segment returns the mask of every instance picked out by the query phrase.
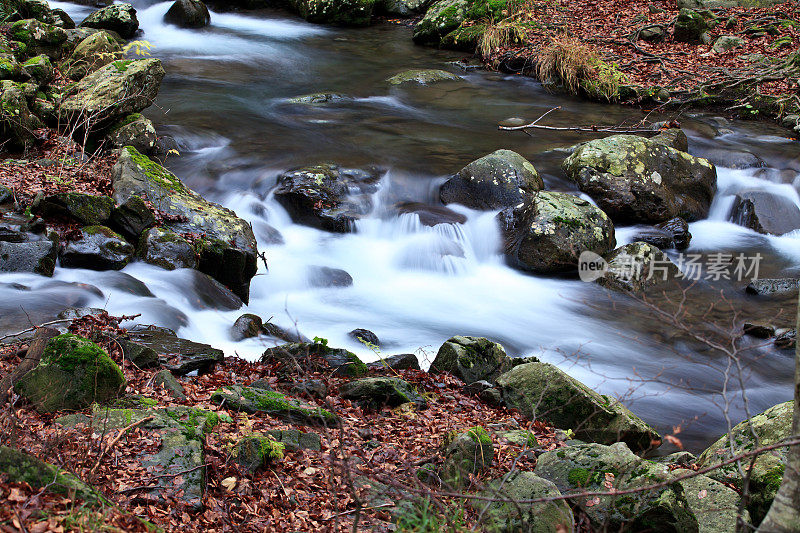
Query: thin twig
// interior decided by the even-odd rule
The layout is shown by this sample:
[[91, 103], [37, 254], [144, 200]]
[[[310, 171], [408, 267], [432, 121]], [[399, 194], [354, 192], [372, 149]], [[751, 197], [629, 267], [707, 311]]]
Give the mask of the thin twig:
[[122, 429], [119, 433], [100, 453], [94, 466], [90, 471], [90, 476], [93, 476], [100, 464], [103, 458], [111, 448], [113, 448], [121, 438], [129, 430], [145, 422], [153, 419], [153, 416], [149, 416], [130, 424]]

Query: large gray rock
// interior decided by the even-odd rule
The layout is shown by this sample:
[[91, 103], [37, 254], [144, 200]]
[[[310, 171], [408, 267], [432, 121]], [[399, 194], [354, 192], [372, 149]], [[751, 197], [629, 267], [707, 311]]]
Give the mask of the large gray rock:
[[747, 190], [737, 193], [730, 214], [731, 221], [737, 224], [764, 234], [782, 235], [796, 229], [800, 228], [800, 210], [794, 202], [787, 198], [766, 191], [756, 190]]
[[224, 352], [209, 345], [178, 337], [174, 332], [166, 328], [151, 327], [136, 329], [129, 332], [123, 346], [123, 350], [127, 353], [133, 353], [140, 352], [144, 349], [149, 349], [158, 354], [161, 365], [176, 375], [180, 376], [195, 372], [202, 374], [212, 372], [216, 364], [224, 359]]
[[704, 16], [697, 11], [692, 10], [685, 8], [681, 8], [674, 22], [673, 35], [674, 40], [678, 42], [698, 43], [703, 41], [703, 35], [709, 27]]
[[532, 500], [544, 498], [559, 498], [563, 496], [554, 483], [538, 476], [532, 472], [515, 471], [499, 479], [489, 481], [482, 495], [495, 501], [483, 501], [475, 500], [471, 502], [473, 509], [484, 517], [481, 522], [482, 530], [492, 533], [571, 533], [574, 529], [574, 516], [566, 500], [561, 499], [531, 503], [518, 503], [525, 500]]
[[[535, 470], [536, 475], [553, 482], [562, 493], [591, 491], [607, 492], [611, 489], [623, 490], [640, 488], [664, 482], [673, 478], [666, 466], [650, 462], [635, 456], [623, 442], [608, 446], [597, 444], [581, 444], [566, 447], [544, 453], [538, 458]], [[656, 489], [615, 496], [575, 496], [569, 501], [588, 516], [594, 527], [614, 531], [698, 532], [699, 528], [697, 519], [692, 512], [681, 487], [666, 485]]]
[[139, 27], [139, 23], [136, 14], [136, 10], [131, 4], [125, 3], [121, 3], [108, 6], [92, 13], [79, 26], [86, 27], [105, 30], [110, 30], [115, 32], [125, 39], [130, 39], [135, 35]]
[[111, 127], [106, 137], [111, 146], [117, 148], [122, 148], [126, 146], [131, 146], [141, 153], [146, 154], [150, 153], [155, 146], [157, 138], [155, 127], [149, 119], [137, 113], [130, 115]]
[[429, 370], [431, 372], [448, 372], [468, 384], [483, 380], [492, 382], [501, 374], [511, 368], [511, 361], [502, 345], [481, 337], [455, 336], [446, 341], [440, 348]]
[[110, 197], [102, 195], [98, 196], [75, 192], [53, 194], [45, 197], [35, 210], [44, 217], [67, 217], [86, 225], [100, 225], [106, 223], [110, 218], [114, 203]]
[[76, 84], [67, 90], [58, 111], [61, 120], [68, 123], [90, 122], [89, 127], [118, 120], [132, 113], [138, 113], [152, 104], [157, 94], [165, 72], [159, 59], [149, 58], [134, 60], [117, 60], [87, 75]]
[[107, 31], [98, 31], [85, 38], [77, 45], [68, 59], [66, 59], [62, 67], [68, 77], [74, 80], [80, 80], [88, 74], [114, 61], [122, 60], [123, 56], [122, 49], [119, 43]]
[[249, 284], [257, 269], [256, 260], [257, 246], [251, 227], [246, 221], [236, 216], [234, 212], [215, 203], [210, 202], [184, 185], [175, 175], [131, 147], [125, 147], [112, 171], [113, 198], [120, 204], [135, 196], [147, 199], [155, 209], [171, 216], [171, 220], [162, 226], [176, 234], [190, 234], [199, 236], [192, 243], [198, 258], [198, 269], [217, 280], [246, 302], [249, 296]]
[[33, 403], [38, 412], [47, 413], [64, 410], [82, 410], [93, 403], [104, 403], [116, 398], [125, 387], [126, 383], [121, 370], [105, 351], [90, 340], [71, 334], [62, 334], [49, 340], [41, 357], [40, 363], [14, 384], [14, 391]]
[[[700, 533], [712, 533], [727, 532], [734, 533], [737, 529], [737, 523], [741, 497], [736, 491], [720, 482], [703, 475], [698, 475], [678, 482], [682, 488], [690, 510], [697, 519]], [[682, 476], [692, 474], [693, 470], [679, 468], [671, 471], [674, 476]], [[749, 513], [745, 508], [742, 519], [746, 523], [750, 522]]]
[[29, 108], [23, 85], [9, 80], [3, 80], [0, 84], [0, 133], [8, 142], [8, 148], [27, 149], [33, 145], [36, 140], [35, 130], [42, 128], [44, 124]]
[[573, 195], [557, 192], [540, 191], [523, 204], [502, 211], [498, 216], [505, 243], [505, 254], [510, 264], [520, 269], [540, 273], [551, 273], [576, 271], [580, 254], [587, 250], [602, 255], [611, 251], [615, 244], [614, 227], [609, 217], [589, 202]]
[[577, 438], [606, 444], [625, 442], [636, 451], [646, 450], [660, 444], [660, 437], [656, 431], [640, 419], [617, 400], [597, 393], [551, 364], [532, 362], [516, 366], [498, 378], [496, 384], [507, 407], [518, 408], [521, 413], [532, 420], [539, 419], [546, 421], [559, 428], [573, 430]]
[[616, 135], [582, 144], [563, 162], [562, 166], [569, 177], [578, 184], [579, 188], [593, 198], [602, 210], [616, 222], [663, 222], [679, 215], [690, 222], [706, 217], [716, 189], [716, 170], [711, 163], [652, 140], [632, 135]]
[[662, 286], [674, 281], [680, 276], [680, 270], [659, 248], [644, 242], [634, 242], [616, 249], [605, 257], [608, 264], [608, 270], [605, 275], [597, 280], [599, 284], [612, 289], [626, 292], [643, 293], [652, 288]]
[[[708, 448], [698, 457], [697, 464], [703, 468], [719, 464], [733, 457], [762, 446], [772, 445], [790, 437], [792, 433], [793, 402], [789, 401], [772, 407], [762, 413], [740, 423]], [[758, 455], [752, 467], [749, 483], [750, 500], [748, 509], [755, 524], [759, 524], [766, 514], [782, 481], [787, 455], [787, 447], [782, 447], [770, 452]], [[708, 476], [721, 482], [731, 483], [739, 489], [743, 489], [743, 480], [737, 463], [732, 463], [709, 472]], [[747, 469], [751, 463], [749, 458], [741, 461], [743, 469]]]
[[490, 469], [494, 459], [494, 447], [489, 433], [482, 426], [475, 426], [457, 435], [445, 446], [441, 478], [444, 482], [453, 487], [457, 488], [465, 486], [469, 479], [469, 475], [478, 473]]
[[318, 407], [284, 395], [277, 392], [256, 388], [233, 385], [219, 388], [211, 396], [211, 401], [229, 409], [242, 411], [248, 413], [265, 413], [269, 415], [292, 423], [316, 426], [326, 426], [333, 427], [338, 419], [333, 413]]
[[368, 368], [357, 356], [348, 350], [328, 347], [326, 342], [297, 342], [284, 344], [265, 350], [261, 358], [263, 363], [280, 363], [283, 371], [291, 374], [294, 373], [303, 372], [305, 367], [314, 364], [315, 360], [322, 361], [327, 366], [334, 370], [337, 375], [352, 377], [360, 377], [368, 373]]
[[9, 29], [9, 34], [12, 40], [23, 43], [26, 47], [27, 55], [33, 56], [41, 54], [45, 54], [52, 59], [58, 59], [62, 53], [61, 46], [67, 39], [67, 34], [65, 30], [56, 26], [38, 21], [34, 19], [27, 19], [14, 22]]
[[60, 253], [61, 264], [65, 267], [72, 268], [83, 268], [95, 270], [121, 270], [133, 259], [134, 247], [125, 241], [123, 237], [106, 226], [86, 226], [80, 230], [81, 239], [76, 241], [69, 241]]
[[198, 261], [195, 249], [188, 241], [179, 235], [167, 229], [161, 228], [151, 228], [142, 235], [137, 250], [137, 255], [144, 261], [168, 270], [173, 270], [177, 268], [197, 268]]
[[274, 191], [274, 197], [287, 211], [295, 222], [325, 230], [342, 233], [352, 231], [354, 221], [370, 211], [372, 204], [369, 194], [377, 191], [376, 184], [379, 178], [377, 174], [354, 169], [345, 169], [333, 164], [323, 164], [290, 171], [282, 174], [278, 178], [278, 186]]
[[156, 220], [154, 214], [141, 198], [133, 196], [111, 211], [110, 222], [111, 226], [133, 242], [138, 242], [140, 235], [148, 229], [156, 225]]
[[137, 454], [132, 459], [139, 468], [152, 474], [152, 489], [142, 490], [137, 493], [142, 497], [163, 503], [176, 500], [196, 511], [202, 510], [202, 500], [206, 484], [204, 443], [206, 433], [210, 431], [225, 417], [230, 421], [230, 417], [201, 409], [179, 406], [163, 408], [103, 408], [95, 405], [90, 415], [77, 414], [57, 418], [56, 422], [67, 427], [86, 425], [98, 432], [120, 429], [148, 417], [152, 418], [139, 424], [137, 428], [145, 433], [147, 438], [159, 446], [154, 452]]
[[516, 205], [523, 201], [528, 194], [541, 190], [545, 185], [533, 165], [517, 153], [509, 150], [498, 150], [490, 154], [470, 163], [440, 187], [440, 198], [444, 204], [458, 203], [474, 209], [492, 210]]
[[31, 272], [49, 276], [53, 275], [58, 251], [58, 247], [56, 243], [46, 239], [32, 242], [12, 242], [0, 241], [0, 272]]
[[388, 78], [387, 81], [392, 85], [401, 85], [410, 83], [414, 84], [427, 85], [445, 81], [460, 81], [460, 77], [447, 71], [439, 69], [413, 69], [401, 72]]
[[164, 20], [171, 24], [186, 28], [200, 28], [208, 25], [211, 19], [209, 11], [205, 4], [200, 0], [176, 0], [172, 5], [164, 16]]
[[385, 405], [395, 407], [407, 403], [413, 403], [418, 408], [423, 409], [427, 407], [428, 402], [408, 383], [402, 379], [389, 377], [370, 377], [349, 382], [342, 385], [339, 390], [340, 396], [346, 399], [353, 400], [369, 408], [379, 408]]

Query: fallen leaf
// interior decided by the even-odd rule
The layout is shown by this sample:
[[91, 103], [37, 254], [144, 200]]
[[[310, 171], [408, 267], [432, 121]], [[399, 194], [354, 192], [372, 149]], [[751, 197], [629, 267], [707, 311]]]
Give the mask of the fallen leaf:
[[237, 480], [235, 477], [227, 477], [221, 481], [221, 485], [227, 490], [229, 491], [233, 491], [234, 490], [236, 486]]

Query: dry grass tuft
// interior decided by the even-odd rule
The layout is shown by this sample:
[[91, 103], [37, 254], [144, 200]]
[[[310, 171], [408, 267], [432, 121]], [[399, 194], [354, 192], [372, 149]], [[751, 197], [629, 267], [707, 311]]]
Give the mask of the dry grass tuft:
[[478, 41], [478, 52], [481, 57], [485, 58], [489, 57], [495, 52], [501, 49], [517, 43], [523, 42], [527, 36], [525, 26], [517, 22], [504, 20], [498, 23], [491, 22], [487, 23], [483, 32]]

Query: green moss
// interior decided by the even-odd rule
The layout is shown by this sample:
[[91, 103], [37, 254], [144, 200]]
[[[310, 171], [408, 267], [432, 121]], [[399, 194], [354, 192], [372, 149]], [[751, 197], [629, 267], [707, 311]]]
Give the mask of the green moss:
[[764, 493], [773, 493], [777, 492], [782, 482], [783, 475], [786, 467], [782, 465], [773, 468], [770, 470], [763, 476], [764, 488]]
[[133, 162], [141, 169], [142, 169], [147, 177], [159, 185], [167, 189], [184, 193], [190, 192], [178, 178], [158, 164], [139, 152], [134, 147], [128, 146], [126, 149]]
[[584, 468], [573, 468], [568, 474], [568, 479], [569, 483], [573, 486], [579, 487], [583, 487], [587, 485], [590, 477], [590, 471]]
[[260, 455], [264, 460], [269, 461], [283, 459], [284, 455], [285, 445], [269, 437], [259, 439], [259, 451]]
[[118, 60], [113, 62], [112, 63], [113, 67], [119, 72], [121, 73], [126, 72], [129, 66], [132, 62], [134, 60]]
[[482, 445], [486, 444], [491, 445], [492, 443], [491, 438], [487, 431], [483, 427], [479, 426], [476, 426], [469, 429], [468, 432], [469, 436], [476, 442], [480, 443]]
[[477, 0], [471, 5], [466, 14], [468, 19], [475, 20], [489, 19], [492, 20], [499, 20], [506, 17], [507, 15], [507, 0]]
[[139, 120], [143, 118], [143, 115], [140, 113], [132, 113], [125, 117], [123, 120], [113, 126], [112, 131], [115, 131], [121, 128]]

